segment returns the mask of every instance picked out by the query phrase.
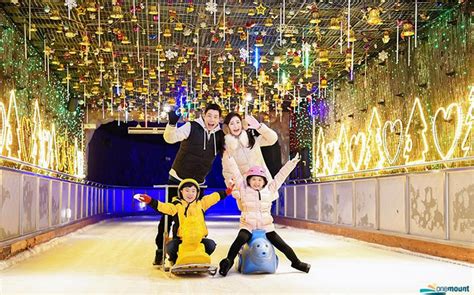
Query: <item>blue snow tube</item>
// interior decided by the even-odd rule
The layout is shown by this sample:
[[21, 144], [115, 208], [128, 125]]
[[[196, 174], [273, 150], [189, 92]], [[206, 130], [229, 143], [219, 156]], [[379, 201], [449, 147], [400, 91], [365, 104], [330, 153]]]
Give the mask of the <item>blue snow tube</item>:
[[275, 273], [278, 265], [278, 258], [275, 253], [274, 247], [266, 237], [266, 234], [264, 230], [253, 230], [251, 238], [247, 244], [243, 246], [239, 254], [239, 260], [238, 271], [244, 274], [271, 273]]

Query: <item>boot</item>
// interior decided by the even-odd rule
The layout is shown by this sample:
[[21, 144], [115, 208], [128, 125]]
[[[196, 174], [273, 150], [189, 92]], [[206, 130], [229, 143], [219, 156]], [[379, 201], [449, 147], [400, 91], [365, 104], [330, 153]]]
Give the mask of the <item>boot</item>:
[[303, 272], [304, 272], [308, 273], [311, 267], [311, 265], [300, 261], [291, 264], [291, 268], [292, 267]]
[[231, 267], [232, 267], [233, 263], [230, 259], [226, 258], [222, 260], [221, 260], [219, 264], [219, 274], [223, 276], [226, 276]]
[[153, 265], [161, 265], [162, 263], [163, 254], [163, 250], [159, 249], [157, 251], [156, 249]]

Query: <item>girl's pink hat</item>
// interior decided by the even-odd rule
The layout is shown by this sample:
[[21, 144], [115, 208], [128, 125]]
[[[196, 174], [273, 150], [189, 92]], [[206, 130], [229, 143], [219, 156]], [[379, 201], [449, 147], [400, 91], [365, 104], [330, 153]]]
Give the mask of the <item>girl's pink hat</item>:
[[249, 183], [250, 178], [253, 176], [259, 176], [263, 178], [266, 186], [267, 182], [266, 172], [264, 168], [260, 166], [254, 166], [250, 168], [246, 174], [247, 176], [247, 183]]

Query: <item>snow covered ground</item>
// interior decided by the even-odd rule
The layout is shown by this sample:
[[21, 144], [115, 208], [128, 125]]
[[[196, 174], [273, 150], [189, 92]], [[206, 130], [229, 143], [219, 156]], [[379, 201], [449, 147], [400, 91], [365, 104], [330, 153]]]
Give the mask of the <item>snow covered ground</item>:
[[[293, 248], [300, 259], [312, 265], [310, 274], [302, 273], [292, 268], [289, 261], [279, 251], [280, 265], [275, 275], [242, 275], [232, 269], [226, 277], [216, 276], [177, 277], [161, 271], [151, 264], [155, 249], [154, 242], [157, 224], [156, 217], [129, 217], [120, 219], [110, 219], [87, 227], [67, 236], [37, 247], [0, 264], [0, 294], [162, 294], [166, 293], [197, 294], [201, 293], [214, 294], [238, 293], [243, 294], [271, 293], [300, 294], [421, 294], [419, 290], [433, 284], [440, 286], [468, 286], [472, 294], [474, 287], [474, 269], [472, 265], [457, 263], [404, 251], [392, 251], [391, 249], [354, 240], [305, 230], [277, 226], [277, 232]], [[208, 221], [209, 235], [218, 245], [211, 262], [216, 265], [226, 254], [238, 231], [238, 221]], [[451, 294], [468, 294], [469, 292], [457, 292]]]

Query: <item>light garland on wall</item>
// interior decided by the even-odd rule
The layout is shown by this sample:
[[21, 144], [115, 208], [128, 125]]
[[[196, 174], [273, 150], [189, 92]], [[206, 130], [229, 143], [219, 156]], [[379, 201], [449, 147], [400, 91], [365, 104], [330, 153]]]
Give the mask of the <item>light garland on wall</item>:
[[375, 158], [370, 147], [375, 145], [378, 157], [378, 160], [375, 166], [377, 168], [381, 168], [384, 166], [385, 160], [383, 149], [382, 137], [381, 132], [382, 134], [382, 127], [380, 117], [376, 107], [372, 108], [372, 112], [367, 131], [368, 135], [367, 136], [367, 144], [369, 147], [366, 152], [365, 160], [364, 161], [364, 165], [365, 169], [369, 168], [371, 163], [371, 159]]
[[[5, 143], [6, 128], [3, 128], [4, 125], [2, 124], [2, 128], [0, 130], [0, 154], [2, 153]], [[3, 103], [0, 103], [0, 119], [2, 123], [7, 121], [6, 120], [6, 112]]]
[[325, 152], [325, 146], [324, 131], [322, 127], [319, 127], [318, 130], [316, 149], [315, 158], [316, 159], [315, 163], [314, 172], [321, 171], [321, 174], [325, 174], [326, 168], [326, 162], [324, 159], [326, 153]]
[[[451, 103], [447, 108], [441, 107], [437, 110], [432, 120], [432, 132], [435, 145], [437, 151], [440, 156], [444, 161], [451, 158], [453, 154], [459, 139], [460, 139], [463, 125], [463, 120], [461, 107], [456, 103]], [[436, 125], [438, 115], [442, 114], [442, 118], [446, 121], [450, 119], [453, 114], [456, 114], [456, 126], [453, 139], [451, 144], [447, 152], [445, 154], [441, 149], [439, 140], [438, 136], [437, 123]]]
[[[0, 131], [0, 150], [3, 155], [14, 160], [24, 161], [40, 167], [70, 174], [79, 177], [84, 177], [84, 162], [82, 149], [79, 149], [77, 143], [77, 137], [74, 137], [76, 144], [68, 149], [68, 137], [66, 132], [63, 137], [56, 134], [56, 128], [54, 123], [51, 124], [51, 129], [46, 129], [42, 124], [41, 112], [39, 107], [39, 103], [36, 99], [33, 106], [33, 122], [32, 131], [29, 137], [27, 130], [21, 130], [21, 128], [16, 101], [15, 91], [11, 90], [7, 110], [2, 102], [0, 102], [0, 118], [1, 122]], [[61, 158], [59, 152], [63, 147], [67, 150], [66, 154], [67, 158]], [[27, 118], [21, 122], [24, 128], [31, 123]], [[29, 146], [29, 150], [20, 148]], [[12, 131], [16, 128], [16, 132]]]
[[[405, 164], [411, 164], [422, 163], [426, 161], [426, 153], [428, 152], [429, 148], [427, 141], [426, 133], [428, 129], [421, 103], [418, 97], [416, 97], [412, 108], [404, 135], [405, 143], [403, 151], [403, 155], [406, 161]], [[410, 154], [413, 148], [413, 144], [414, 138], [412, 138], [411, 130], [413, 122], [413, 118], [416, 112], [418, 112], [421, 121], [422, 127], [421, 134], [421, 138], [423, 146], [420, 157], [416, 159]]]
[[474, 135], [472, 133], [472, 129], [474, 122], [474, 86], [471, 86], [469, 95], [469, 99], [470, 105], [468, 111], [466, 115], [464, 124], [466, 127], [465, 135], [461, 145], [461, 149], [464, 151], [463, 155], [464, 157], [468, 156], [471, 151], [472, 153], [473, 147], [473, 139]]
[[[1, 140], [6, 144], [2, 147], [6, 148], [3, 150], [2, 148], [2, 154], [12, 159], [21, 160], [22, 156], [21, 156], [20, 133], [20, 122], [17, 109], [15, 92], [12, 89], [10, 92], [9, 104], [7, 112], [6, 120], [2, 122], [2, 129], [5, 125], [5, 137]], [[15, 138], [17, 143], [16, 150], [12, 150], [12, 145]], [[11, 116], [14, 116], [14, 120], [11, 120]], [[16, 132], [11, 129], [15, 128]], [[12, 124], [16, 124], [16, 128]]]
[[344, 125], [341, 125], [341, 126], [338, 138], [338, 148], [339, 154], [338, 159], [338, 163], [343, 165], [338, 171], [343, 173], [349, 171], [349, 163], [350, 159], [349, 150], [349, 146], [350, 146], [346, 129], [345, 129]]
[[[327, 143], [323, 127], [319, 127], [316, 141], [315, 166], [313, 172], [315, 176], [329, 176], [342, 173], [362, 171], [372, 169], [379, 170], [393, 166], [398, 162], [403, 149], [403, 157], [405, 161], [400, 165], [406, 165], [427, 163], [425, 154], [429, 152], [428, 137], [430, 133], [440, 160], [451, 160], [458, 149], [463, 152], [463, 157], [469, 156], [469, 152], [472, 151], [472, 126], [474, 122], [474, 101], [471, 90], [469, 109], [466, 116], [463, 116], [462, 103], [452, 103], [447, 107], [439, 107], [428, 122], [425, 117], [425, 112], [418, 97], [414, 99], [407, 124], [404, 129], [402, 119], [388, 120], [382, 125], [377, 107], [372, 109], [371, 117], [366, 132], [360, 131], [350, 136], [351, 140], [347, 141], [348, 135], [346, 130], [350, 129], [341, 123], [337, 138]], [[454, 136], [447, 151], [443, 150], [438, 134], [440, 130], [437, 126], [442, 119], [447, 122], [452, 122], [456, 125], [453, 132]], [[421, 154], [412, 155], [413, 142], [417, 138], [422, 145]], [[394, 145], [396, 149], [389, 151], [388, 137], [398, 135], [398, 142]], [[375, 162], [369, 159], [375, 154], [379, 155], [379, 160]], [[431, 126], [431, 133], [428, 131]]]
[[[386, 159], [387, 159], [390, 165], [393, 165], [398, 160], [403, 142], [403, 124], [401, 120], [397, 119], [393, 122], [389, 120], [384, 123], [382, 140], [382, 144]], [[395, 153], [392, 158], [392, 156], [389, 151], [388, 149], [387, 138], [387, 129], [389, 128], [391, 134], [396, 133], [394, 134], [399, 134], [399, 138], [397, 146], [395, 150]], [[395, 127], [399, 126], [398, 129]]]
[[[359, 171], [363, 163], [367, 148], [367, 138], [365, 133], [363, 132], [358, 132], [358, 133], [351, 136], [350, 143], [350, 162], [353, 169], [353, 171]], [[360, 145], [359, 152], [359, 154], [357, 158], [357, 161], [355, 161], [354, 156], [354, 151], [355, 153]]]

